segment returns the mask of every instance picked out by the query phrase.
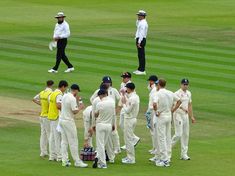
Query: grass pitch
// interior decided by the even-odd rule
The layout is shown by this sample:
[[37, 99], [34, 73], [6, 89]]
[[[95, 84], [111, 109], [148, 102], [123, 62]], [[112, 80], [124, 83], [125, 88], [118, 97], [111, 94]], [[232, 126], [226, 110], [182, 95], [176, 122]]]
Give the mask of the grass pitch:
[[[81, 94], [84, 98], [87, 105], [90, 96], [100, 83], [102, 76], [109, 75], [113, 78], [114, 87], [118, 88], [121, 80], [120, 73], [124, 71], [135, 71], [137, 63], [136, 50], [134, 42], [136, 12], [140, 9], [146, 10], [148, 14], [149, 31], [146, 49], [147, 59], [147, 76], [134, 76], [133, 80], [137, 86], [137, 91], [141, 99], [141, 109], [136, 133], [141, 137], [142, 141], [136, 150], [137, 156], [137, 164], [132, 166], [121, 165], [120, 161], [124, 154], [117, 157], [117, 164], [112, 165], [106, 170], [76, 169], [72, 167], [67, 169], [63, 168], [57, 163], [52, 163], [42, 160], [38, 157], [38, 142], [39, 128], [37, 124], [8, 119], [3, 116], [0, 120], [0, 157], [0, 175], [75, 175], [79, 174], [100, 175], [150, 175], [154, 174], [165, 175], [232, 175], [235, 158], [234, 148], [235, 144], [234, 138], [235, 132], [234, 128], [235, 68], [235, 61], [234, 12], [235, 2], [230, 0], [182, 0], [178, 1], [152, 0], [140, 1], [122, 0], [118, 1], [98, 0], [77, 1], [73, 0], [68, 1], [56, 0], [1, 0], [0, 9], [3, 15], [0, 20], [0, 96], [12, 97], [29, 100], [44, 87], [44, 82], [50, 78], [57, 82], [62, 79], [66, 79], [70, 83], [79, 83], [82, 90]], [[146, 80], [150, 74], [156, 74], [160, 77], [164, 77], [168, 82], [168, 88], [173, 91], [177, 90], [179, 86], [179, 80], [184, 77], [189, 78], [191, 89], [193, 95], [194, 113], [197, 118], [197, 124], [191, 126], [190, 148], [189, 153], [192, 159], [188, 162], [179, 161], [179, 145], [174, 149], [172, 165], [170, 168], [157, 168], [147, 161], [151, 156], [147, 152], [150, 147], [149, 133], [145, 126], [143, 114], [147, 106], [148, 93]], [[71, 28], [72, 35], [68, 42], [67, 53], [76, 70], [73, 74], [64, 74], [65, 67], [62, 63], [57, 74], [48, 74], [47, 70], [53, 66], [55, 61], [55, 53], [48, 50], [48, 44], [51, 39], [55, 22], [54, 15], [59, 11], [64, 11]], [[82, 137], [82, 129], [79, 128], [79, 136]], [[4, 98], [0, 100], [4, 103]]]

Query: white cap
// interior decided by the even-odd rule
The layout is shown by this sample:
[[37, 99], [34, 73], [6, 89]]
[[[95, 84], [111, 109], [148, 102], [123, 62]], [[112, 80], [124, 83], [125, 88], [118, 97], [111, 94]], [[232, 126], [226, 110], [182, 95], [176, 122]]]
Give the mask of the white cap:
[[55, 18], [66, 17], [63, 12], [58, 12], [56, 16], [55, 17]]
[[147, 16], [147, 13], [143, 10], [139, 10], [137, 14], [136, 12], [136, 15], [141, 16]]

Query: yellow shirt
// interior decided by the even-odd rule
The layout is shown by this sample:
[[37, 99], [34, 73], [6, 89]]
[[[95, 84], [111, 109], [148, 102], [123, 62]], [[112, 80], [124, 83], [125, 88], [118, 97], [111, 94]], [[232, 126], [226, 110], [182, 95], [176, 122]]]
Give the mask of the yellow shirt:
[[62, 92], [58, 89], [55, 90], [55, 91], [51, 93], [49, 100], [49, 104], [48, 119], [51, 120], [57, 120], [59, 116], [59, 111], [57, 107], [57, 103], [56, 99], [58, 95], [62, 95]]
[[40, 92], [39, 95], [41, 106], [41, 112], [40, 116], [43, 117], [47, 117], [48, 115], [49, 105], [48, 98], [49, 96], [52, 92], [52, 90], [48, 88], [46, 88], [46, 89]]

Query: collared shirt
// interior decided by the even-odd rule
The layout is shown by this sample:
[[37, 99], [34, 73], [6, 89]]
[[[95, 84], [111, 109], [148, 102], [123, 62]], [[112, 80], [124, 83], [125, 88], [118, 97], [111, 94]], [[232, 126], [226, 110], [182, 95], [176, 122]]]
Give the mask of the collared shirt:
[[62, 120], [68, 120], [73, 121], [75, 117], [75, 113], [74, 115], [73, 111], [78, 110], [78, 107], [76, 99], [73, 94], [69, 92], [70, 93], [65, 94], [62, 99], [61, 107], [61, 111], [60, 118]]
[[161, 89], [156, 92], [154, 99], [154, 103], [157, 103], [157, 112], [160, 113], [170, 113], [175, 101], [177, 101], [181, 99], [172, 92], [164, 88]]
[[143, 20], [137, 20], [136, 23], [137, 29], [135, 37], [137, 39], [138, 37], [138, 43], [140, 44], [142, 42], [143, 38], [146, 38], [147, 36], [148, 27], [148, 23], [147, 23], [146, 19], [141, 19]]
[[56, 23], [55, 27], [54, 32], [53, 38], [59, 38], [63, 39], [64, 38], [68, 38], [70, 35], [70, 30], [69, 25], [65, 20], [64, 22], [60, 24]]
[[128, 98], [126, 104], [123, 104], [123, 108], [122, 108], [124, 112], [124, 118], [137, 118], [139, 111], [139, 105], [140, 101], [139, 96], [135, 93], [137, 92], [133, 92], [129, 94], [128, 93]]
[[175, 92], [176, 96], [177, 96], [179, 97], [181, 102], [182, 102], [180, 106], [176, 111], [176, 112], [181, 113], [185, 113], [185, 110], [189, 110], [188, 109], [189, 102], [190, 103], [192, 102], [191, 93], [191, 92], [187, 90], [185, 91], [184, 91], [181, 89], [179, 89], [179, 90]]
[[[116, 102], [117, 104], [120, 99], [120, 95], [117, 89], [113, 88], [114, 87], [109, 87], [107, 91], [108, 91], [108, 96], [114, 100], [116, 105]], [[94, 99], [98, 96], [98, 93], [100, 89], [97, 89], [93, 94], [90, 99], [91, 104], [92, 103]]]
[[115, 123], [115, 102], [109, 97], [105, 97], [97, 104], [95, 113], [99, 113], [99, 114], [96, 120], [96, 124], [98, 123], [102, 123], [114, 125]]
[[153, 84], [150, 91], [149, 96], [149, 101], [148, 108], [149, 110], [153, 110], [153, 103], [155, 95], [157, 91], [156, 85], [154, 84]]

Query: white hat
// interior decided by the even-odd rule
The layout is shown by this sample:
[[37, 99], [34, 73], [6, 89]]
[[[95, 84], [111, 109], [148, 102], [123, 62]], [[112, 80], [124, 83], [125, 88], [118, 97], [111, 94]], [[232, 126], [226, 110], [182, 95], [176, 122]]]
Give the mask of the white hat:
[[55, 17], [55, 18], [66, 17], [63, 12], [58, 12], [56, 16]]
[[139, 10], [137, 14], [136, 12], [136, 15], [141, 16], [147, 16], [147, 13], [143, 10]]

